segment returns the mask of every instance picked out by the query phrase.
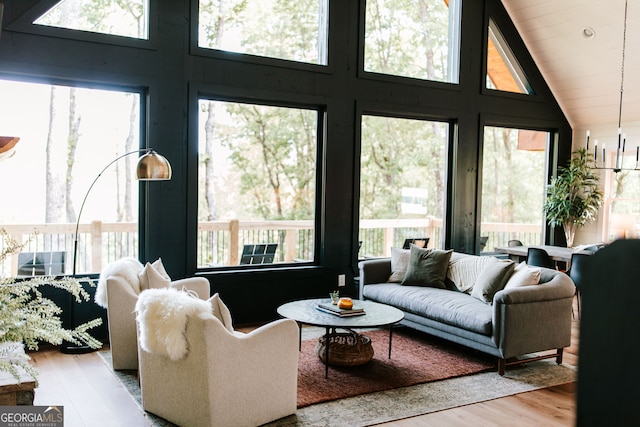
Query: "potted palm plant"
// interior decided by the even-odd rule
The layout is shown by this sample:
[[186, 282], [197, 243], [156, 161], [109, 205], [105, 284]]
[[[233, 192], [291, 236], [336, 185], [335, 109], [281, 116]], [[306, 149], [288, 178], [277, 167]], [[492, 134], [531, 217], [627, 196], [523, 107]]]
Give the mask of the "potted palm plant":
[[556, 227], [563, 227], [568, 247], [572, 247], [576, 229], [583, 226], [596, 218], [602, 201], [602, 192], [599, 187], [599, 176], [593, 170], [593, 158], [584, 147], [573, 152], [569, 166], [558, 168], [558, 175], [552, 178], [548, 186], [544, 208], [545, 215], [550, 225]]

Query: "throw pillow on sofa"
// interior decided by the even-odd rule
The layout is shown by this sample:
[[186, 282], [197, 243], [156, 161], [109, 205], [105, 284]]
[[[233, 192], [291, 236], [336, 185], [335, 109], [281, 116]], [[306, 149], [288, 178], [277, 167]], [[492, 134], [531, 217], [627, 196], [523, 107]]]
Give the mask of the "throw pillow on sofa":
[[410, 249], [409, 263], [403, 280], [401, 285], [412, 285], [432, 287], [446, 289], [445, 280], [450, 258], [453, 250], [423, 249], [411, 244]]
[[160, 289], [169, 287], [171, 280], [166, 271], [160, 258], [152, 264], [147, 262], [142, 271], [138, 275], [140, 282], [140, 287], [141, 291], [149, 289]]
[[457, 290], [462, 292], [471, 293], [473, 287], [484, 268], [490, 263], [495, 261], [495, 257], [485, 256], [480, 257], [476, 256], [464, 255], [454, 252], [451, 257], [448, 270], [447, 271], [447, 279], [451, 281]]
[[392, 273], [386, 282], [393, 283], [401, 283], [403, 280], [408, 266], [410, 255], [410, 250], [408, 250], [392, 247], [391, 250], [391, 267]]
[[509, 289], [524, 286], [535, 285], [539, 284], [541, 273], [540, 268], [531, 267], [526, 264], [526, 262], [522, 262], [516, 266], [513, 275], [509, 279], [504, 288], [505, 289]]
[[503, 289], [513, 272], [516, 264], [510, 260], [497, 260], [494, 262], [489, 263], [478, 277], [470, 295], [488, 304], [492, 304], [495, 293]]

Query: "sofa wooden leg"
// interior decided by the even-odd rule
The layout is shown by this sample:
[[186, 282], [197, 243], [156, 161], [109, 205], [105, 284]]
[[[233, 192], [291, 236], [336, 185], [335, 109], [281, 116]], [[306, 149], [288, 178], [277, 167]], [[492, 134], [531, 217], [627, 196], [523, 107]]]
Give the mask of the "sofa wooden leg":
[[504, 376], [506, 371], [506, 359], [502, 358], [499, 358], [498, 361], [498, 373], [500, 376]]
[[557, 349], [556, 363], [559, 365], [562, 364], [563, 358], [563, 348], [558, 348], [560, 349]]

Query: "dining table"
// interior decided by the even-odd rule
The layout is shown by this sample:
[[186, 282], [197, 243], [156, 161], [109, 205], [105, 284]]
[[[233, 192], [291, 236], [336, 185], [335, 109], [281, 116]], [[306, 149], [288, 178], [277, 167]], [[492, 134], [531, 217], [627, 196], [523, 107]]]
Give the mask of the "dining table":
[[507, 254], [513, 259], [519, 262], [526, 260], [529, 248], [537, 248], [544, 249], [554, 261], [564, 262], [567, 263], [567, 268], [570, 262], [572, 254], [576, 253], [592, 255], [593, 252], [579, 247], [571, 248], [549, 245], [532, 245], [528, 246], [519, 246], [497, 247], [495, 248], [495, 252]]

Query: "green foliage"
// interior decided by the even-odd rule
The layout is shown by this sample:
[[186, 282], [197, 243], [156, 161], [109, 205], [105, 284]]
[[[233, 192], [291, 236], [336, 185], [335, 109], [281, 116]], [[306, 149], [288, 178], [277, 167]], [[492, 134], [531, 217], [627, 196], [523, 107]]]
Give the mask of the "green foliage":
[[518, 142], [521, 130], [514, 128], [495, 127], [487, 126], [484, 130], [483, 139], [482, 162], [482, 222], [543, 224], [543, 214], [540, 208], [544, 204], [546, 177], [545, 172], [546, 151], [533, 151], [518, 149]]
[[251, 202], [246, 205], [261, 219], [308, 219], [313, 217], [316, 161], [316, 111], [235, 103], [224, 103], [227, 113], [234, 124], [233, 129], [225, 129], [222, 125], [215, 128], [223, 147], [230, 149], [229, 158], [235, 170], [240, 171], [240, 193], [251, 197]]
[[448, 81], [449, 47], [449, 8], [445, 2], [430, 0], [368, 0], [366, 5], [365, 46], [365, 70], [382, 73], [439, 81]]
[[401, 204], [403, 187], [422, 188], [428, 190], [427, 215], [442, 217], [445, 193], [444, 189], [445, 177], [445, 157], [447, 141], [447, 125], [443, 123], [409, 119], [392, 118], [367, 115], [362, 117], [360, 189], [360, 218], [373, 219], [402, 218]]
[[[103, 344], [91, 336], [87, 331], [101, 324], [102, 320], [98, 318], [80, 325], [73, 330], [64, 328], [60, 319], [61, 309], [50, 300], [42, 296], [40, 288], [46, 285], [67, 291], [72, 295], [76, 302], [89, 301], [90, 295], [83, 289], [79, 280], [71, 277], [56, 278], [44, 276], [22, 279], [0, 277], [0, 371], [5, 371], [10, 373], [19, 381], [18, 367], [22, 368], [36, 380], [37, 372], [28, 362], [29, 358], [20, 352], [24, 345], [28, 350], [38, 350], [40, 341], [59, 346], [65, 341], [80, 345], [86, 345], [95, 349], [100, 348]], [[9, 237], [5, 230], [1, 229], [1, 235], [7, 244], [0, 256], [0, 262], [4, 261], [6, 257], [21, 250], [22, 246]]]
[[544, 211], [549, 222], [553, 227], [566, 226], [575, 226], [580, 227], [596, 218], [600, 206], [602, 202], [602, 193], [599, 187], [599, 176], [593, 172], [592, 165], [593, 161], [591, 155], [587, 153], [584, 147], [574, 152], [570, 164], [566, 167], [559, 167], [557, 176], [553, 178], [547, 188], [547, 195], [544, 207]]
[[[314, 217], [317, 161], [317, 117], [323, 117], [312, 110], [277, 108], [215, 101], [224, 108], [216, 110], [214, 124], [206, 128], [207, 149], [201, 149], [202, 170], [200, 186], [210, 185], [214, 190], [201, 191], [199, 214], [201, 220], [214, 218], [309, 219]], [[363, 118], [360, 180], [361, 218], [400, 218], [402, 187], [429, 189], [428, 214], [442, 218], [446, 183], [447, 124], [421, 120], [375, 118]], [[228, 0], [199, 0], [200, 46], [307, 62], [322, 62], [325, 32], [322, 23], [326, 13], [317, 0]], [[449, 47], [449, 8], [440, 0], [372, 0], [367, 2], [367, 37], [365, 56], [368, 70], [438, 80], [447, 80]], [[221, 165], [224, 158], [230, 164]]]

